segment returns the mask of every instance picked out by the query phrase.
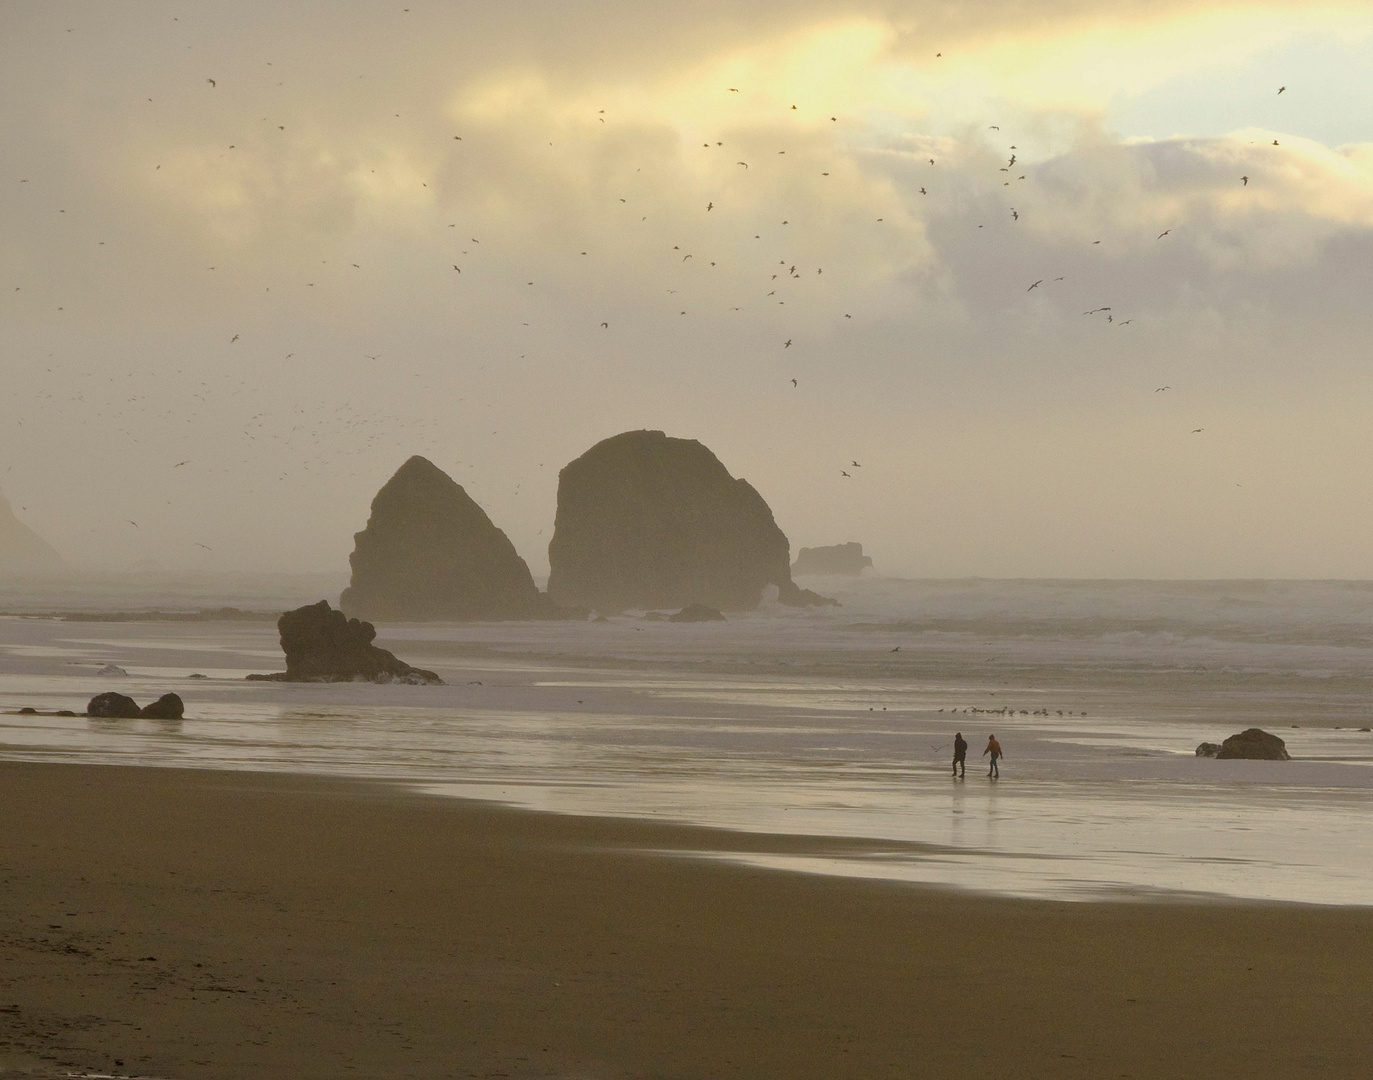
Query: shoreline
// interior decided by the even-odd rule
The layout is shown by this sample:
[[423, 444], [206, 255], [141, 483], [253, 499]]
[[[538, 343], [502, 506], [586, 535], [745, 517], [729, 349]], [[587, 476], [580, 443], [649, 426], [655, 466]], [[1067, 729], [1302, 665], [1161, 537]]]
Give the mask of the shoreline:
[[519, 810], [350, 780], [277, 773], [0, 762], [0, 1077], [94, 1071], [168, 1078], [399, 1076], [852, 1078], [918, 1076], [1363, 1076], [1367, 1069], [1364, 1004], [1373, 985], [1373, 909], [1230, 902], [1109, 903], [1018, 900], [932, 887], [758, 869], [723, 860], [660, 855], [703, 848], [720, 830]]

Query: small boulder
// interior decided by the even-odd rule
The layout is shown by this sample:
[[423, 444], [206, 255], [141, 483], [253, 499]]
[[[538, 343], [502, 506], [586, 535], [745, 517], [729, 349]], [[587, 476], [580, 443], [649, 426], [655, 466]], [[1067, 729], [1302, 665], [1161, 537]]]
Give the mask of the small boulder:
[[718, 610], [705, 604], [693, 603], [669, 617], [669, 621], [678, 623], [716, 621], [725, 621], [725, 616]]
[[88, 703], [86, 714], [91, 717], [131, 719], [140, 717], [141, 710], [135, 701], [131, 698], [116, 692], [106, 692], [93, 697]]
[[18, 715], [37, 715], [37, 710], [32, 707], [24, 707], [18, 710]]
[[1290, 760], [1290, 756], [1286, 750], [1284, 740], [1276, 736], [1256, 728], [1251, 728], [1225, 739], [1216, 757], [1220, 759]]
[[99, 669], [95, 674], [99, 677], [127, 677], [128, 674], [126, 670], [112, 663], [108, 663]]
[[176, 693], [167, 693], [154, 702], [144, 707], [141, 711], [142, 718], [169, 720], [179, 720], [183, 718], [184, 712], [184, 702]]
[[1195, 753], [1196, 757], [1212, 758], [1216, 758], [1221, 749], [1221, 745], [1209, 742], [1203, 742], [1197, 746]]

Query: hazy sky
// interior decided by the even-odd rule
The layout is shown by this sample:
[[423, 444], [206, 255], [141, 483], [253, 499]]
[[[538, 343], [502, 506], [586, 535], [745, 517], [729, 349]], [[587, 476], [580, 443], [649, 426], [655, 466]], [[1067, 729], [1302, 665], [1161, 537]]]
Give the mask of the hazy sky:
[[701, 440], [764, 495], [795, 548], [859, 539], [883, 571], [926, 576], [1373, 576], [1373, 3], [989, 2], [722, 2], [286, 3], [0, 3], [0, 485], [20, 515], [77, 566], [342, 569], [374, 492], [412, 452], [427, 455], [478, 499], [538, 574], [546, 570], [558, 468], [603, 437], [642, 426]]

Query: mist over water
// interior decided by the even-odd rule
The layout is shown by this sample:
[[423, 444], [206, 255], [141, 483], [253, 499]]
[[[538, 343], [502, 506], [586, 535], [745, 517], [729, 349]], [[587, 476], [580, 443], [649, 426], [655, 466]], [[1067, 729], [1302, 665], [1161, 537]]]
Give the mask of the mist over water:
[[[0, 749], [4, 757], [323, 773], [379, 779], [558, 812], [627, 815], [755, 832], [833, 837], [852, 847], [744, 854], [725, 836], [715, 855], [798, 869], [932, 882], [1017, 895], [1071, 898], [1192, 894], [1329, 903], [1366, 903], [1373, 894], [1373, 846], [1364, 827], [1373, 778], [1373, 716], [1373, 584], [1364, 582], [1142, 582], [810, 579], [801, 583], [842, 599], [843, 607], [800, 611], [769, 604], [721, 624], [677, 625], [627, 616], [604, 623], [383, 624], [378, 643], [444, 677], [447, 687], [243, 683], [242, 675], [282, 666], [273, 622], [80, 623], [8, 618], [0, 621]], [[271, 609], [328, 596], [322, 579], [108, 582], [98, 601], [112, 609], [228, 606]], [[113, 687], [142, 701], [173, 690], [187, 699], [187, 720], [177, 723], [12, 715], [20, 706], [80, 711], [93, 693]], [[1194, 747], [1257, 725], [1286, 739], [1290, 763], [1198, 760]], [[1007, 749], [1001, 781], [990, 783], [978, 755], [992, 731]], [[11, 610], [61, 610], [69, 594], [10, 594]], [[972, 745], [966, 781], [948, 777], [954, 729]], [[128, 670], [125, 680], [95, 677], [106, 662]]]

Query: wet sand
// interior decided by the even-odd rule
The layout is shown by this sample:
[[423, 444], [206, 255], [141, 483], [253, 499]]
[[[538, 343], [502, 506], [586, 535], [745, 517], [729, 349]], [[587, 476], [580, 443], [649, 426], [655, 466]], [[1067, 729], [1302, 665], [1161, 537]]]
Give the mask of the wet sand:
[[1373, 990], [1373, 910], [1205, 902], [1074, 904], [1003, 899], [886, 883], [765, 871], [679, 854], [698, 850], [809, 850], [805, 838], [754, 837], [629, 821], [544, 815], [404, 793], [381, 785], [292, 776], [107, 766], [0, 763], [0, 1076], [97, 1070], [171, 1078], [456, 1077], [676, 1078], [1067, 1077], [1348, 1077], [1368, 1075], [1367, 1003]]

